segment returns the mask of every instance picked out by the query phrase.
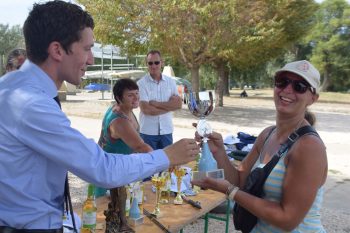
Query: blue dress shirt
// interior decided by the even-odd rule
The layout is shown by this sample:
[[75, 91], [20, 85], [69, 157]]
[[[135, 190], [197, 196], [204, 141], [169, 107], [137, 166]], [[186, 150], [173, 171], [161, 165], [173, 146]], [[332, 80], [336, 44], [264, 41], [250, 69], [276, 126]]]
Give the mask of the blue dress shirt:
[[57, 89], [54, 83], [46, 73], [36, 65], [27, 60], [18, 71], [11, 72], [0, 78], [0, 214], [0, 226], [8, 226], [20, 229], [54, 229], [62, 227], [63, 198], [65, 178], [67, 171], [71, 172], [86, 181], [105, 188], [110, 188], [124, 185], [151, 175], [166, 169], [169, 165], [169, 161], [164, 151], [158, 150], [148, 153], [116, 156], [104, 152], [92, 139], [88, 139], [78, 131], [72, 128], [69, 120], [53, 99], [57, 94]]

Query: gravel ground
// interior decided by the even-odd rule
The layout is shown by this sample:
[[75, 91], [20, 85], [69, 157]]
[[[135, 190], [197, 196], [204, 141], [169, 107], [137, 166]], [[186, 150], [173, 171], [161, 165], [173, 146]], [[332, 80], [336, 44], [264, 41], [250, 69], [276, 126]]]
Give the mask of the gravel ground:
[[[350, 222], [349, 224], [350, 216], [350, 212], [346, 212], [334, 209], [323, 208], [321, 211], [322, 221], [325, 228], [328, 233], [350, 233]], [[74, 175], [70, 174], [69, 179], [73, 206], [81, 205], [81, 203], [85, 200], [87, 193], [87, 184], [82, 180]], [[189, 225], [184, 228], [184, 232], [193, 233], [200, 233], [204, 232], [204, 220], [200, 219]], [[221, 221], [210, 219], [208, 232], [211, 233], [225, 232], [225, 223]], [[232, 218], [232, 214], [230, 217], [229, 232], [241, 232], [234, 229]], [[219, 216], [224, 217], [224, 214], [218, 214]]]
[[[350, 180], [349, 163], [344, 151], [350, 147], [349, 136], [349, 126], [336, 125], [348, 121], [350, 114], [350, 109], [348, 104], [341, 104], [319, 103], [312, 107], [312, 111], [316, 113], [319, 120], [318, 125], [318, 129], [327, 146], [332, 146], [336, 145], [345, 150], [335, 150], [336, 157], [328, 151], [329, 163], [329, 177], [336, 178], [336, 184], [342, 184], [349, 188]], [[263, 125], [268, 125], [272, 123], [274, 118], [272, 100], [231, 98], [224, 101], [225, 107], [216, 109], [210, 119], [216, 130], [224, 134], [229, 132], [227, 126], [229, 123], [231, 131], [237, 132], [242, 129], [256, 134], [261, 130]], [[101, 94], [95, 93], [81, 93], [76, 96], [67, 96], [68, 101], [62, 103], [63, 110], [70, 118], [78, 116], [80, 122], [83, 118], [100, 120], [111, 100], [99, 100]], [[329, 233], [350, 233], [350, 199], [345, 196], [344, 204], [344, 208], [323, 207], [321, 212], [323, 225]], [[76, 176], [69, 174], [72, 199], [74, 207], [81, 204], [86, 197], [87, 184]], [[185, 126], [196, 120], [188, 113], [184, 105], [184, 109], [175, 113], [174, 118], [174, 124], [177, 132], [185, 130], [189, 130], [190, 126]], [[209, 232], [225, 232], [225, 222], [209, 219]], [[195, 222], [184, 229], [184, 232], [191, 232], [195, 233], [204, 231], [204, 221], [200, 219]], [[85, 135], [96, 139], [96, 134], [100, 129], [100, 123], [95, 124], [94, 135]], [[230, 219], [229, 232], [236, 232]], [[84, 128], [75, 127], [83, 132]], [[336, 112], [335, 119], [330, 119]], [[328, 125], [331, 120], [333, 125]], [[184, 137], [180, 133], [178, 137]], [[262, 119], [257, 122], [256, 119]], [[175, 132], [174, 139], [176, 139]]]

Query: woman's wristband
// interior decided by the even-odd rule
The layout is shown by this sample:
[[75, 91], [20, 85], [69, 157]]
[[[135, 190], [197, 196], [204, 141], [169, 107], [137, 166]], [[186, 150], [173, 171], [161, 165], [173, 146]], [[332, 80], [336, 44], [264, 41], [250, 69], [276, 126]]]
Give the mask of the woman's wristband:
[[229, 200], [233, 200], [236, 194], [239, 189], [240, 188], [232, 184], [230, 184], [227, 189], [226, 191], [226, 195]]

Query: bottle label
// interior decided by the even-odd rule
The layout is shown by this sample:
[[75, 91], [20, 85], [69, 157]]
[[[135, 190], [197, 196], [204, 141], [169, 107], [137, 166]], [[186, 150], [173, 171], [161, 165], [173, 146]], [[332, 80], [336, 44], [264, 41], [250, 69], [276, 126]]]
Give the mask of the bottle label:
[[126, 204], [125, 208], [127, 211], [130, 210], [130, 199], [128, 199], [126, 200]]
[[125, 212], [126, 216], [129, 216], [130, 206], [131, 206], [130, 202], [130, 198], [128, 197], [126, 200], [125, 210], [126, 214]]
[[96, 212], [83, 212], [82, 218], [83, 228], [95, 228], [96, 226], [96, 216], [97, 216]]

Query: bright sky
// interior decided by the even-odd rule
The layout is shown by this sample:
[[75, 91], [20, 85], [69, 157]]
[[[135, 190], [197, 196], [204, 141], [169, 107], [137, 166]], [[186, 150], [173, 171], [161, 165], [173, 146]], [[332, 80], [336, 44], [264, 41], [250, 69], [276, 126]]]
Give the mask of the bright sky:
[[[9, 24], [10, 26], [19, 25], [22, 27], [24, 22], [27, 17], [30, 10], [31, 10], [34, 3], [47, 2], [47, 0], [0, 0], [0, 23], [3, 24]], [[68, 0], [64, 0], [69, 2], [73, 2], [75, 1]]]
[[3, 0], [1, 1], [0, 2], [0, 23], [3, 24], [9, 24], [10, 26], [19, 25], [23, 26], [23, 24], [25, 20], [28, 15], [28, 13], [32, 7], [33, 3], [37, 1], [29, 0]]
[[[10, 26], [19, 25], [23, 26], [23, 24], [30, 10], [32, 9], [33, 3], [41, 2], [45, 2], [48, 0], [0, 0], [0, 23], [3, 24], [9, 24]], [[74, 0], [65, 0], [69, 2], [74, 2]], [[321, 2], [324, 0], [316, 0], [316, 2]], [[350, 0], [347, 1], [350, 2]]]

